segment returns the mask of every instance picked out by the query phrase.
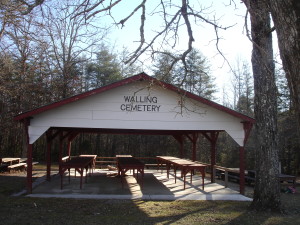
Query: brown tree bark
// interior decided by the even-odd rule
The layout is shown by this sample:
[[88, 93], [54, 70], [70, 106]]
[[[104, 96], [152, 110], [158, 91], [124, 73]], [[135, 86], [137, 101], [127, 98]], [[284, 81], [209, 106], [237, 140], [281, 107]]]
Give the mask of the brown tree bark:
[[254, 190], [254, 198], [252, 203], [252, 207], [257, 210], [268, 210], [277, 211], [281, 209], [280, 190], [278, 179], [279, 170], [277, 134], [277, 91], [275, 83], [275, 78], [272, 43], [272, 36], [270, 22], [270, 16], [268, 6], [266, 0], [243, 0], [250, 14], [251, 26], [251, 36], [253, 44], [252, 61], [252, 65], [254, 80], [254, 88], [255, 96], [254, 105], [256, 124], [255, 124], [257, 133], [256, 162], [256, 182]]
[[287, 78], [292, 99], [293, 107], [297, 115], [298, 121], [299, 126], [300, 124], [300, 0], [271, 0], [270, 3], [270, 9], [272, 16], [278, 39], [278, 44], [282, 61], [283, 67]]

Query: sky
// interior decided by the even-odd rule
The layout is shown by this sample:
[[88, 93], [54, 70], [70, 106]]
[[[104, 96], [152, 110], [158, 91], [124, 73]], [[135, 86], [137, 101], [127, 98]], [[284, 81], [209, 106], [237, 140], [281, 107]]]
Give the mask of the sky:
[[[219, 42], [219, 47], [222, 53], [231, 65], [233, 68], [238, 58], [249, 62], [250, 69], [252, 45], [246, 34], [245, 27], [244, 28], [245, 22], [246, 7], [239, 1], [235, 1], [236, 4], [229, 0], [219, 0], [215, 1], [209, 0], [195, 0], [194, 8], [209, 7], [205, 12], [207, 16], [219, 19], [219, 24], [229, 28], [225, 30], [219, 30], [219, 37], [221, 38]], [[216, 46], [216, 38], [214, 28], [210, 25], [203, 23], [196, 25], [195, 22], [192, 26], [195, 40], [193, 46], [201, 51], [204, 56], [208, 58], [211, 69], [211, 73], [216, 79], [217, 88], [219, 92], [216, 96], [218, 102], [222, 103], [222, 91], [224, 87], [227, 92], [230, 92], [231, 84], [231, 75], [229, 66], [222, 56], [218, 52]], [[138, 46], [140, 14], [139, 14], [128, 21], [122, 29], [114, 27], [109, 35], [111, 41], [115, 43], [117, 47], [125, 47], [133, 51]], [[160, 27], [161, 21], [159, 16], [155, 15], [150, 15], [150, 10], [148, 10], [146, 17], [146, 24], [148, 28], [145, 33], [146, 38], [154, 34], [153, 31]], [[123, 5], [119, 5], [114, 13], [117, 22], [127, 16], [129, 11], [133, 9], [139, 1], [124, 1]], [[179, 37], [179, 42], [176, 48], [179, 49], [183, 49], [187, 46], [186, 44], [187, 36], [184, 28]], [[150, 0], [151, 4], [146, 8], [153, 9], [160, 2], [157, 0]]]

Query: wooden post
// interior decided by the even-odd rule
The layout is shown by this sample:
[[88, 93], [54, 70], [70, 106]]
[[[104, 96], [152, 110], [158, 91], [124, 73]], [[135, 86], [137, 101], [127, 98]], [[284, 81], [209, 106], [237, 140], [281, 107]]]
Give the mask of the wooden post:
[[58, 161], [59, 165], [59, 173], [61, 173], [61, 165], [62, 161], [63, 149], [63, 140], [64, 140], [63, 136], [63, 132], [60, 133], [59, 144], [59, 157]]
[[185, 157], [184, 146], [184, 140], [183, 135], [179, 134], [181, 135], [173, 135], [174, 138], [178, 141], [180, 145], [179, 152], [180, 158], [184, 158]]
[[71, 155], [71, 146], [72, 142], [69, 138], [68, 140], [67, 147], [67, 153], [70, 158]]
[[192, 136], [189, 136], [187, 133], [186, 135], [190, 141], [191, 141], [193, 145], [192, 152], [192, 160], [195, 161], [196, 161], [196, 152], [197, 142], [199, 135], [198, 133], [193, 133]]
[[208, 132], [203, 132], [202, 134], [210, 141], [211, 147], [211, 182], [213, 183], [215, 182], [214, 167], [216, 164], [216, 145], [219, 134], [219, 132], [217, 131], [212, 131]]
[[52, 130], [48, 130], [46, 133], [47, 141], [47, 147], [46, 158], [47, 170], [46, 177], [47, 181], [50, 181], [51, 179], [51, 156], [52, 140], [51, 138], [52, 134]]
[[182, 140], [180, 143], [180, 157], [183, 158], [185, 157], [184, 144], [183, 137]]
[[27, 182], [27, 191], [30, 195], [32, 192], [32, 154], [33, 144], [30, 144], [30, 142], [29, 131], [28, 131], [30, 123], [30, 119], [26, 119], [24, 122], [25, 132], [26, 136], [27, 148]]
[[51, 153], [52, 143], [51, 139], [49, 142], [47, 138], [47, 157], [46, 155], [47, 160], [46, 158], [47, 164], [47, 180], [50, 181], [51, 177]]
[[199, 136], [198, 133], [193, 133], [193, 140], [192, 138], [193, 142], [192, 140], [193, 146], [193, 150], [192, 148], [193, 151], [192, 156], [192, 160], [195, 161], [196, 161], [197, 157], [196, 158], [196, 154], [197, 140]]
[[68, 140], [67, 153], [70, 158], [71, 155], [71, 146], [72, 142], [76, 136], [80, 133], [76, 132], [71, 132], [73, 133], [68, 134]]
[[216, 144], [217, 138], [214, 136], [216, 136], [214, 131], [213, 133], [212, 131], [211, 136], [211, 182], [214, 183], [215, 181], [215, 174], [213, 173], [214, 167], [216, 164]]
[[245, 158], [244, 160], [245, 156], [245, 150], [244, 146], [241, 146], [239, 150], [240, 154], [240, 193], [244, 195], [245, 193]]
[[52, 143], [54, 139], [57, 135], [61, 133], [60, 131], [57, 131], [53, 134], [51, 129], [46, 132], [47, 142], [47, 150], [46, 155], [47, 171], [46, 178], [49, 182], [51, 179], [51, 155]]
[[28, 193], [32, 194], [32, 152], [33, 146], [32, 144], [28, 144], [27, 153], [27, 189]]

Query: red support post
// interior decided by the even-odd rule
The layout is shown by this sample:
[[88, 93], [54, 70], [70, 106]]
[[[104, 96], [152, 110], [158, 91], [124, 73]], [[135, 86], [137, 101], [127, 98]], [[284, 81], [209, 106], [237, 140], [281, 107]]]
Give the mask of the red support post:
[[46, 156], [47, 170], [47, 174], [46, 178], [48, 182], [49, 181], [51, 180], [51, 153], [52, 143], [51, 136], [52, 132], [50, 131], [46, 133], [47, 137], [47, 151]]
[[186, 135], [190, 141], [191, 141], [193, 145], [192, 152], [192, 160], [195, 161], [196, 161], [196, 152], [197, 142], [199, 135], [198, 133], [194, 133], [193, 132], [192, 137], [187, 134]]
[[51, 155], [52, 141], [51, 141], [47, 143], [47, 160], [46, 158], [47, 164], [47, 180], [50, 181], [51, 179]]
[[193, 141], [192, 139], [193, 147], [192, 151], [193, 150], [192, 160], [195, 161], [196, 161], [197, 157], [196, 155], [197, 141], [199, 136], [198, 133], [193, 133]]
[[240, 193], [244, 195], [245, 193], [245, 150], [244, 146], [241, 146], [239, 150], [240, 150]]
[[208, 133], [201, 133], [210, 141], [211, 147], [211, 182], [214, 183], [215, 181], [214, 171], [214, 167], [216, 164], [216, 145], [219, 134], [219, 132], [217, 131], [212, 131]]
[[27, 191], [28, 193], [32, 193], [32, 153], [33, 145], [31, 144], [30, 143], [29, 131], [28, 131], [30, 123], [30, 119], [26, 119], [25, 121], [24, 119], [24, 125], [26, 138], [27, 148], [27, 182]]
[[32, 152], [33, 146], [32, 144], [28, 144], [27, 153], [27, 189], [28, 193], [32, 193]]
[[64, 138], [63, 136], [63, 132], [60, 133], [59, 144], [59, 160], [58, 158], [59, 166], [59, 174], [61, 171], [61, 166], [60, 166], [62, 162], [63, 147], [63, 142]]
[[51, 179], [51, 154], [52, 142], [55, 138], [57, 135], [61, 133], [61, 131], [57, 131], [53, 134], [52, 130], [50, 129], [46, 132], [47, 142], [47, 148], [46, 157], [47, 169], [46, 178], [49, 182]]
[[184, 140], [183, 135], [173, 135], [174, 138], [178, 141], [180, 145], [179, 152], [180, 158], [184, 158], [185, 157], [184, 146]]
[[68, 140], [67, 147], [67, 153], [70, 158], [71, 155], [71, 146], [72, 142], [69, 138]]
[[[216, 164], [216, 139], [212, 138], [211, 145], [211, 182], [214, 183], [215, 181], [214, 171], [214, 167]], [[214, 136], [213, 134], [212, 132], [212, 136]]]
[[76, 132], [73, 132], [69, 134], [68, 137], [68, 142], [67, 151], [69, 158], [71, 155], [71, 146], [72, 142], [76, 136], [80, 133]]

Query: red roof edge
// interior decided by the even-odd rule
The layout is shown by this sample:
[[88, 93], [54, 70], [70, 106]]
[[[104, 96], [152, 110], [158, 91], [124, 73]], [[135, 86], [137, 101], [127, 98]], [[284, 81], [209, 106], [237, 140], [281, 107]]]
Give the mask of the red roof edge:
[[159, 81], [154, 78], [151, 78], [155, 80], [159, 83], [159, 84], [167, 89], [174, 91], [183, 95], [184, 96], [188, 97], [202, 103], [232, 115], [232, 116], [237, 117], [241, 119], [245, 122], [255, 123], [255, 119], [246, 115], [229, 108], [217, 103], [202, 97], [194, 94], [185, 90], [168, 83], [161, 81]]
[[154, 82], [159, 85], [165, 88], [181, 94], [195, 100], [230, 114], [243, 120], [252, 123], [256, 122], [254, 119], [238, 112], [231, 109], [209, 100], [191, 93], [179, 88], [175, 86], [162, 81], [160, 81], [142, 72], [142, 73], [135, 75], [113, 83], [99, 88], [95, 89], [64, 99], [60, 101], [56, 102], [37, 108], [33, 110], [22, 113], [14, 117], [16, 121], [25, 119], [31, 117], [35, 115], [60, 106], [83, 99], [87, 97], [107, 91], [136, 81], [143, 80], [148, 80]]
[[80, 100], [93, 95], [96, 94], [101, 93], [120, 86], [136, 81], [141, 80], [148, 80], [155, 79], [143, 73], [138, 74], [116, 82], [110, 84], [102, 87], [91, 90], [65, 99], [46, 105], [20, 114], [15, 116], [13, 120], [22, 120], [24, 119], [51, 109], [56, 108], [63, 105]]

